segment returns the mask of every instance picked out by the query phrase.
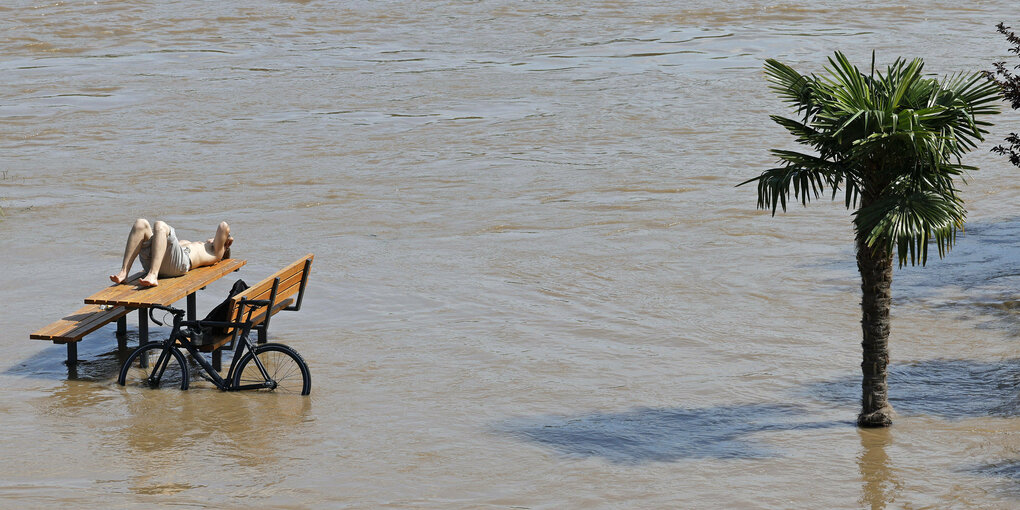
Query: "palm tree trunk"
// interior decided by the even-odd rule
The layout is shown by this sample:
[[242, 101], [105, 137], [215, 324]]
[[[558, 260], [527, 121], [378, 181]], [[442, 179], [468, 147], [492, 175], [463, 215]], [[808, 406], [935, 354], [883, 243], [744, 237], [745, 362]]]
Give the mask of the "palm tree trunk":
[[862, 326], [863, 330], [862, 393], [862, 410], [858, 418], [858, 427], [882, 427], [892, 425], [893, 410], [888, 401], [887, 378], [887, 368], [889, 361], [888, 341], [890, 320], [891, 296], [891, 287], [893, 267], [892, 254], [879, 249], [868, 247], [862, 235], [857, 235], [857, 259], [862, 281]]

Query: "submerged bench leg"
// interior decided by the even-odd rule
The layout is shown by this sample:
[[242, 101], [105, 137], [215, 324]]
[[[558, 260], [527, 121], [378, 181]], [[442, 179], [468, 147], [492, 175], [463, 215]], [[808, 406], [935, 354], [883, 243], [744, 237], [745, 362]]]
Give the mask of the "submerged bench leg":
[[77, 342], [66, 342], [67, 354], [67, 365], [69, 368], [76, 367], [77, 363]]
[[213, 351], [212, 356], [212, 366], [217, 372], [222, 370], [222, 349], [218, 348]]

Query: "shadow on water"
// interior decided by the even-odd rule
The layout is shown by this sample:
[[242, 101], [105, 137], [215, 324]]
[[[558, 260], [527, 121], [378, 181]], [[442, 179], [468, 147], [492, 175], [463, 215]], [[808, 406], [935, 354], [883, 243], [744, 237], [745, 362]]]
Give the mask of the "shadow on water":
[[[928, 415], [951, 419], [986, 417], [1020, 417], [1020, 359], [1011, 359], [993, 362], [966, 360], [937, 359], [910, 363], [889, 365], [889, 400], [898, 413], [904, 415]], [[804, 390], [808, 397], [839, 405], [853, 405], [860, 400], [860, 376], [854, 374], [837, 379], [808, 385]]]
[[[1015, 459], [1006, 461], [978, 466], [967, 470], [973, 473], [983, 475], [1006, 479], [1020, 483], [1020, 460]], [[1020, 486], [1017, 486], [1015, 493], [1020, 496]]]
[[[511, 419], [496, 425], [497, 431], [548, 447], [567, 456], [602, 458], [614, 463], [633, 464], [706, 458], [725, 459], [749, 459], [775, 457], [782, 454], [754, 435], [761, 433], [853, 426], [853, 422], [813, 421], [811, 413], [796, 406], [763, 403], [702, 408], [637, 409], [619, 412], [600, 412], [571, 416], [554, 415]], [[936, 416], [948, 419], [1020, 416], [1020, 358], [997, 362], [986, 362], [967, 360], [933, 360], [890, 366], [890, 402], [899, 414]], [[798, 390], [800, 396], [842, 406], [855, 407], [860, 398], [860, 376], [850, 375], [838, 379], [809, 384]], [[861, 459], [861, 470], [876, 475], [876, 480], [887, 478], [874, 470], [883, 466], [884, 446], [890, 438], [862, 436], [862, 444], [871, 457]], [[985, 468], [1010, 477], [1020, 476], [1020, 462]], [[883, 482], [877, 482], [870, 496], [879, 501], [886, 490]]]
[[797, 407], [771, 404], [749, 404], [703, 408], [640, 409], [611, 413], [597, 413], [575, 416], [546, 416], [508, 420], [496, 426], [498, 431], [549, 447], [563, 455], [581, 457], [599, 457], [614, 463], [635, 464], [705, 458], [726, 459], [749, 459], [775, 457], [781, 454], [764, 442], [755, 440], [753, 436], [757, 433], [852, 426], [852, 422], [804, 422], [807, 414]]
[[[978, 319], [984, 327], [1004, 330], [1014, 334], [1020, 334], [1020, 321], [1017, 314], [1020, 304], [1015, 292], [1020, 286], [1020, 218], [1004, 218], [967, 223], [965, 232], [958, 236], [956, 245], [943, 259], [939, 259], [933, 247], [926, 266], [906, 266], [896, 268], [892, 288], [894, 307], [905, 304], [918, 305], [936, 311], [954, 314], [961, 319]], [[845, 257], [803, 265], [803, 269], [816, 271], [829, 270], [842, 275], [832, 281], [843, 288], [848, 284], [855, 287], [860, 284], [852, 248], [848, 246]]]
[[1020, 498], [1020, 459], [1011, 459], [998, 462], [974, 466], [963, 470], [964, 473], [972, 474], [985, 477], [997, 479], [1002, 482], [996, 488], [997, 491], [1011, 498]]
[[[48, 345], [37, 353], [7, 368], [3, 373], [7, 375], [45, 379], [63, 379], [87, 381], [102, 381], [116, 377], [123, 362], [138, 346], [138, 331], [130, 327], [122, 341], [117, 339], [116, 326], [110, 325], [91, 333], [78, 343], [77, 364], [71, 368], [66, 364], [67, 349], [65, 344], [55, 344], [39, 341], [40, 345]], [[150, 328], [150, 341], [162, 340], [170, 333], [168, 328]]]
[[906, 266], [897, 271], [896, 282], [904, 286], [908, 297], [923, 295], [925, 290], [933, 290], [942, 287], [956, 287], [964, 291], [992, 291], [1016, 289], [1020, 281], [1020, 217], [968, 223], [964, 234], [960, 235], [954, 248], [941, 261], [934, 252], [926, 267]]
[[984, 327], [1004, 330], [1014, 334], [1020, 334], [1020, 321], [1017, 316], [1020, 303], [1016, 295], [1016, 289], [1020, 288], [1020, 218], [1008, 218], [996, 220], [968, 223], [966, 233], [959, 236], [956, 244], [943, 260], [933, 253], [926, 266], [905, 266], [896, 270], [893, 286], [894, 303], [918, 304], [936, 311], [955, 314], [962, 319], [978, 319]]
[[1020, 287], [1020, 218], [1010, 218], [991, 222], [968, 224], [966, 234], [959, 237], [958, 243], [945, 259], [930, 261], [927, 267], [905, 267], [898, 271], [893, 285], [894, 299], [906, 303], [922, 301], [934, 310], [951, 313], [962, 319], [976, 318], [982, 323], [981, 327], [1005, 330], [1013, 335], [1020, 334], [1020, 322], [1017, 315], [1020, 304], [1015, 291]]
[[137, 333], [128, 332], [127, 342], [124, 348], [119, 347], [115, 334], [111, 332], [108, 336], [103, 332], [94, 332], [95, 338], [87, 338], [78, 343], [78, 363], [71, 368], [66, 364], [67, 348], [62, 344], [51, 344], [36, 354], [8, 368], [3, 374], [45, 379], [62, 379], [90, 381], [98, 381], [116, 377], [120, 366], [138, 345]]

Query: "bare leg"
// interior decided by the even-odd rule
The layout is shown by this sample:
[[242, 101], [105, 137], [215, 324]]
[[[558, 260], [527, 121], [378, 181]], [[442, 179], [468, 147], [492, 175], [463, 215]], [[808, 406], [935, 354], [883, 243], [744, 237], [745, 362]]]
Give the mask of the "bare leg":
[[213, 251], [217, 261], [223, 259], [226, 251], [233, 242], [233, 238], [230, 237], [230, 226], [224, 221], [219, 224], [213, 240]]
[[139, 280], [139, 284], [144, 287], [154, 287], [158, 285], [158, 273], [165, 255], [168, 243], [169, 227], [167, 224], [161, 221], [156, 221], [153, 227], [151, 238], [151, 264], [149, 268], [148, 274]]
[[111, 281], [115, 283], [123, 283], [126, 279], [131, 266], [138, 255], [143, 241], [152, 237], [153, 233], [148, 221], [144, 219], [138, 219], [132, 227], [127, 240], [123, 257], [121, 270], [116, 274], [110, 276]]

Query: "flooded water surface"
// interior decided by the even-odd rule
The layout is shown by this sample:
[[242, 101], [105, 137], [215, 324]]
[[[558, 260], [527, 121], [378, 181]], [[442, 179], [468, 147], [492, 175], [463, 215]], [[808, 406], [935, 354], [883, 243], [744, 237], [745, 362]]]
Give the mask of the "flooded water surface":
[[[1011, 508], [1020, 505], [1020, 360], [1018, 311], [1020, 200], [1016, 169], [987, 150], [1020, 123], [1013, 111], [999, 116], [992, 137], [967, 162], [982, 167], [967, 179], [968, 228], [950, 258], [896, 271], [889, 394], [900, 415], [891, 430], [858, 431], [860, 341], [859, 292], [849, 215], [839, 203], [820, 202], [773, 217], [755, 209], [755, 189], [734, 186], [774, 164], [767, 150], [794, 144], [767, 116], [788, 113], [763, 80], [763, 59], [775, 57], [805, 72], [819, 72], [831, 51], [843, 50], [862, 67], [900, 57], [924, 56], [929, 72], [978, 71], [1010, 56], [995, 23], [1020, 23], [1013, 3], [918, 1], [889, 6], [833, 2], [500, 2], [7, 2], [0, 10], [0, 261], [0, 420], [0, 503], [25, 508], [142, 506], [298, 508]], [[202, 313], [221, 300], [236, 277], [252, 284], [308, 252], [316, 254], [303, 309], [275, 316], [269, 336], [298, 350], [311, 366], [313, 389], [309, 398], [219, 392], [204, 382], [189, 390], [129, 391], [114, 384], [123, 358], [110, 325], [80, 343], [78, 368], [69, 374], [63, 346], [28, 339], [29, 333], [74, 310], [116, 270], [129, 226], [136, 217], [166, 220], [183, 239], [206, 239], [221, 219], [230, 222], [245, 268], [198, 293]], [[127, 346], [138, 342], [132, 314]]]

